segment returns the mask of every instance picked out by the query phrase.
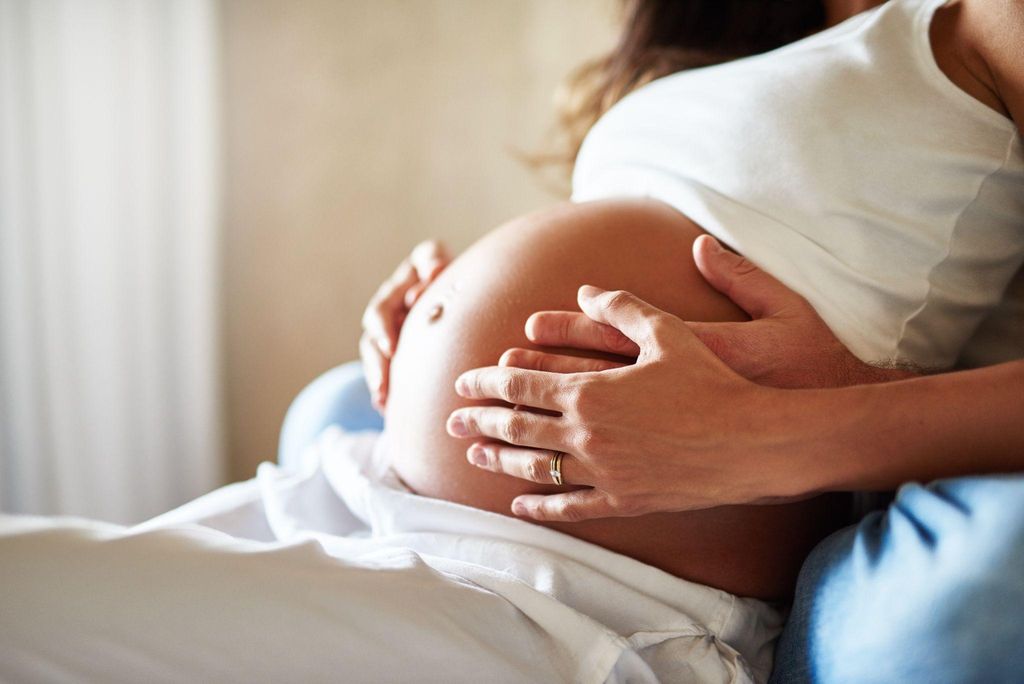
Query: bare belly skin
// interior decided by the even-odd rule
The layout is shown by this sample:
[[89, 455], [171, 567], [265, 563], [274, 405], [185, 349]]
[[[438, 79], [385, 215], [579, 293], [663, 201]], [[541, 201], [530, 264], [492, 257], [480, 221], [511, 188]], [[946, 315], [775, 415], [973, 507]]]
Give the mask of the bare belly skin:
[[[444, 423], [452, 410], [472, 403], [454, 392], [455, 377], [471, 368], [495, 364], [504, 350], [514, 346], [532, 348], [522, 329], [529, 314], [539, 310], [576, 310], [576, 288], [585, 283], [608, 289], [625, 289], [686, 320], [745, 320], [745, 314], [704, 282], [691, 259], [691, 244], [702, 232], [698, 226], [662, 203], [640, 200], [617, 200], [559, 207], [513, 221], [487, 234], [450, 265], [414, 306], [404, 325], [391, 369], [386, 425], [393, 466], [400, 478], [417, 493], [509, 515], [511, 499], [522, 493], [560, 491], [558, 487], [532, 483], [472, 467], [464, 456], [471, 441], [448, 436]], [[589, 521], [575, 524], [553, 523], [548, 526], [645, 562], [675, 575], [744, 596], [775, 600], [790, 597], [800, 565], [811, 547], [838, 524], [835, 500], [819, 498], [787, 505], [716, 508], [702, 511]]]

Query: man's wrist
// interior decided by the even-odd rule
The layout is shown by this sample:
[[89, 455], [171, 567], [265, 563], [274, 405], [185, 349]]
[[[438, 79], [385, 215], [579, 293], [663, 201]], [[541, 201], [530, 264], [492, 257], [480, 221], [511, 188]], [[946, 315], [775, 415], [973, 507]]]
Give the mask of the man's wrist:
[[782, 390], [773, 399], [772, 419], [783, 432], [771, 440], [779, 474], [778, 489], [784, 497], [799, 497], [826, 492], [860, 489], [859, 483], [872, 478], [871, 469], [878, 467], [873, 461], [871, 444], [878, 428], [874, 425], [880, 414], [878, 393], [871, 391], [874, 385], [862, 382], [852, 386], [826, 389]]
[[802, 486], [809, 491], [856, 491], [894, 489], [906, 481], [930, 481], [944, 477], [1024, 471], [1024, 413], [1019, 399], [1024, 383], [1024, 362], [1019, 361], [977, 370], [925, 375], [892, 368], [893, 375], [904, 373], [910, 377], [899, 382], [879, 382], [836, 389], [795, 391], [795, 400], [814, 408], [795, 415], [806, 422], [800, 430], [802, 442], [796, 451], [803, 467]]
[[836, 389], [766, 389], [760, 399], [759, 451], [769, 460], [770, 468], [762, 469], [762, 473], [770, 473], [771, 481], [764, 483], [771, 492], [769, 499], [786, 500], [797, 499], [834, 489], [837, 475], [835, 453], [841, 448], [836, 442], [838, 435], [837, 424], [829, 419], [836, 409], [821, 411], [822, 401], [835, 406], [843, 399]]

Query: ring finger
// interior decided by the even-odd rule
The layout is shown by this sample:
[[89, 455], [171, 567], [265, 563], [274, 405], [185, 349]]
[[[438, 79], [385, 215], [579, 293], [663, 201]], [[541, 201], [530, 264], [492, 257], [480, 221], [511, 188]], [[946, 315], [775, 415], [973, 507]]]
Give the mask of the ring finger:
[[533, 482], [550, 485], [555, 483], [552, 472], [554, 456], [558, 453], [564, 454], [560, 460], [561, 484], [585, 485], [592, 484], [579, 463], [572, 455], [557, 451], [516, 447], [494, 442], [476, 442], [467, 450], [467, 460], [475, 466], [488, 470], [502, 473]]

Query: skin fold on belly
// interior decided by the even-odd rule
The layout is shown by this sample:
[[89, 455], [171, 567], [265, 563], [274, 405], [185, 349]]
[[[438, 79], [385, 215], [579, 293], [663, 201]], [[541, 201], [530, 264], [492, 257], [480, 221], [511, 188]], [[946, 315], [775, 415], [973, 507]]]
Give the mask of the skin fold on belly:
[[[745, 314], [705, 283], [692, 261], [691, 245], [702, 229], [668, 206], [651, 200], [614, 200], [558, 207], [517, 219], [485, 235], [450, 265], [420, 298], [405, 321], [390, 371], [390, 388], [385, 422], [392, 465], [400, 478], [417, 493], [509, 515], [511, 499], [520, 494], [561, 491], [557, 486], [539, 485], [477, 468], [466, 462], [466, 450], [472, 441], [449, 437], [444, 424], [451, 410], [474, 403], [455, 394], [454, 381], [464, 370], [495, 364], [503, 351], [511, 347], [536, 348], [525, 338], [524, 323], [537, 310], [578, 310], [575, 291], [584, 283], [607, 289], [626, 289], [684, 320], [728, 321], [745, 320]], [[787, 505], [718, 508], [701, 511], [566, 523], [549, 523], [550, 527], [632, 557], [683, 578], [741, 595], [776, 600], [789, 597], [802, 560], [813, 545], [841, 522], [837, 500], [821, 497]]]

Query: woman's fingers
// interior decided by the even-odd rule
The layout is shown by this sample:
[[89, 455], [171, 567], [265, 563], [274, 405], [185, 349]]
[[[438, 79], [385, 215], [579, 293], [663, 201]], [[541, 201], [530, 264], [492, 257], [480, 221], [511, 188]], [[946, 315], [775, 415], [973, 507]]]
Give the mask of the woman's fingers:
[[417, 245], [413, 250], [410, 256], [410, 262], [415, 269], [421, 282], [429, 284], [450, 262], [451, 258], [444, 244], [435, 240], [427, 240]]
[[446, 248], [441, 242], [434, 240], [428, 240], [416, 246], [410, 256], [409, 260], [416, 272], [418, 281], [405, 292], [404, 303], [407, 309], [411, 309], [422, 294], [452, 260]]
[[600, 359], [575, 357], [519, 348], [512, 348], [503, 353], [499, 361], [499, 366], [506, 367], [511, 367], [557, 373], [567, 373], [594, 372], [622, 367], [626, 364]]
[[499, 399], [514, 405], [521, 405], [560, 412], [564, 404], [562, 400], [565, 386], [563, 376], [553, 373], [496, 366], [469, 370], [458, 377], [455, 384], [457, 393], [462, 397], [474, 399]]
[[452, 437], [467, 438], [484, 437], [502, 441], [509, 444], [544, 449], [556, 449], [566, 440], [558, 418], [541, 414], [501, 407], [484, 407], [479, 406], [458, 409], [449, 416], [446, 426], [447, 431]]
[[607, 493], [598, 489], [582, 489], [560, 494], [550, 495], [521, 495], [512, 501], [512, 511], [514, 515], [545, 521], [577, 522], [588, 519], [613, 516], [620, 516], [624, 513], [615, 507]]
[[537, 344], [547, 346], [593, 350], [634, 357], [639, 354], [639, 348], [636, 343], [610, 325], [597, 322], [580, 312], [547, 311], [535, 313], [528, 318], [524, 329], [529, 340]]
[[416, 283], [418, 278], [415, 270], [407, 259], [398, 268], [378, 289], [364, 313], [362, 323], [364, 329], [385, 355], [389, 356], [394, 353], [405, 311], [404, 300], [406, 291]]
[[450, 257], [444, 245], [436, 241], [426, 241], [417, 245], [409, 257], [402, 262], [395, 271], [377, 290], [364, 313], [362, 325], [385, 355], [390, 356], [394, 352], [405, 313], [410, 309], [425, 289], [450, 262]]
[[[557, 484], [552, 475], [551, 467], [553, 458], [557, 452], [550, 450], [534, 449], [511, 446], [495, 442], [476, 442], [467, 450], [467, 460], [475, 466], [488, 470], [502, 473], [541, 484]], [[561, 484], [590, 484], [589, 478], [579, 463], [569, 454], [563, 454], [560, 462]]]
[[429, 283], [423, 281], [419, 281], [412, 286], [405, 292], [404, 303], [406, 309], [411, 309], [419, 298], [429, 285]]
[[389, 378], [389, 359], [383, 353], [367, 332], [361, 336], [359, 347], [366, 382], [371, 395], [371, 400], [375, 408], [382, 412], [386, 404]]

